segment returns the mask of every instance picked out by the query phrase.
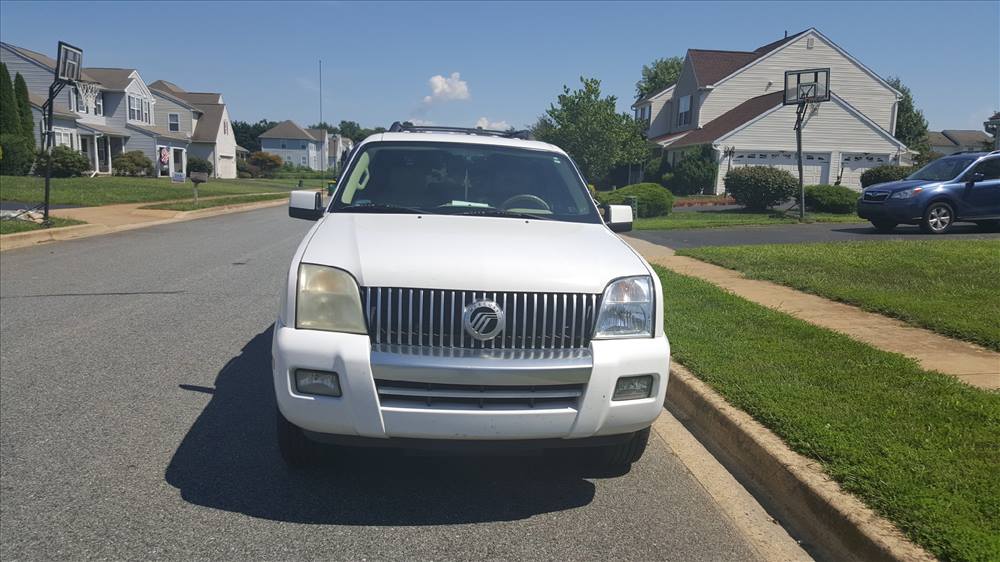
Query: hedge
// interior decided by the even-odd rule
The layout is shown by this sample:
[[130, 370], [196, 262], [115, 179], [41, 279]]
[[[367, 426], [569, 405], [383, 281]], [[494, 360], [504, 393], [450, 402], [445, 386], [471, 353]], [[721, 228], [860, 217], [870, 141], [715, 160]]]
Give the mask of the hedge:
[[867, 169], [860, 178], [862, 188], [881, 183], [896, 181], [903, 179], [916, 171], [916, 167], [908, 166], [886, 165]]
[[123, 153], [112, 158], [112, 166], [115, 175], [134, 176], [153, 176], [155, 172], [152, 161], [141, 151], [137, 150]]
[[640, 183], [623, 187], [610, 192], [599, 192], [598, 197], [599, 202], [603, 204], [628, 204], [626, 198], [633, 196], [638, 197], [638, 218], [662, 216], [668, 214], [672, 209], [674, 197], [668, 190], [656, 183]]
[[805, 186], [805, 200], [807, 208], [813, 211], [840, 214], [851, 214], [856, 212], [858, 193], [848, 187], [822, 184]]
[[752, 210], [764, 211], [768, 208], [786, 201], [795, 195], [798, 190], [798, 181], [791, 173], [770, 166], [747, 166], [730, 170], [727, 174], [724, 181], [727, 192], [731, 194], [738, 204], [742, 205]]
[[[52, 163], [51, 172], [51, 177], [72, 177], [79, 176], [91, 168], [91, 164], [83, 154], [67, 146], [57, 146], [52, 149], [51, 158]], [[45, 176], [49, 155], [44, 151], [39, 151], [36, 157], [34, 169], [35, 175]]]
[[675, 164], [672, 175], [667, 186], [674, 195], [687, 195], [700, 194], [707, 188], [712, 187], [715, 181], [715, 175], [718, 167], [716, 163], [706, 159], [704, 155], [692, 155], [684, 158]]
[[187, 164], [187, 171], [189, 176], [191, 172], [203, 172], [209, 174], [213, 173], [213, 164], [206, 159], [195, 156], [189, 156]]

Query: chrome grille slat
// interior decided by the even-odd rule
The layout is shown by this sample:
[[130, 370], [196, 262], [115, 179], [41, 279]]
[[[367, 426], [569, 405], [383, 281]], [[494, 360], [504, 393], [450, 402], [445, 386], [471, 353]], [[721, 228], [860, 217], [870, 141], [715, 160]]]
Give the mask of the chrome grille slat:
[[[601, 295], [586, 293], [544, 293], [485, 291], [471, 291], [391, 287], [362, 287], [361, 295], [371, 341], [376, 344], [404, 345], [437, 348], [494, 349], [568, 349], [589, 347]], [[462, 314], [466, 305], [483, 298], [494, 300], [505, 312], [505, 325], [494, 339], [484, 342], [466, 335], [462, 322]]]

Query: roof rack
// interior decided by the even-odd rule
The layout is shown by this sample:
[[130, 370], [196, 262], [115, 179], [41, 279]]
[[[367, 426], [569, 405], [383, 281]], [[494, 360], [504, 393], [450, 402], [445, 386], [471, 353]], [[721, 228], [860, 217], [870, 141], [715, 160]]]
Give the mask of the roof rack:
[[396, 121], [390, 127], [388, 132], [437, 132], [458, 133], [474, 135], [489, 136], [527, 140], [531, 140], [531, 135], [530, 131], [524, 130], [510, 130], [506, 131], [478, 128], [471, 128], [440, 126], [435, 126], [415, 125], [409, 122], [402, 122]]

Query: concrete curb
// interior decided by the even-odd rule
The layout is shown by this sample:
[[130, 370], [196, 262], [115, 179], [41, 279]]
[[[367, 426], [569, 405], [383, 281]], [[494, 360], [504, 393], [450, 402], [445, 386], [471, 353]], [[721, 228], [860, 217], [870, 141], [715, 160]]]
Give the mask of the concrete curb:
[[666, 406], [765, 506], [777, 518], [821, 557], [832, 560], [933, 561], [934, 557], [905, 537], [892, 523], [878, 515], [854, 496], [844, 491], [826, 474], [818, 463], [793, 451], [777, 436], [746, 413], [730, 405], [718, 394], [684, 367], [672, 362]]
[[162, 219], [115, 226], [109, 226], [97, 224], [88, 224], [11, 234], [0, 236], [0, 252], [50, 242], [77, 239], [159, 225], [211, 217], [221, 215], [279, 206], [287, 204], [287, 199], [277, 199], [266, 201], [222, 206], [190, 211], [179, 211]]

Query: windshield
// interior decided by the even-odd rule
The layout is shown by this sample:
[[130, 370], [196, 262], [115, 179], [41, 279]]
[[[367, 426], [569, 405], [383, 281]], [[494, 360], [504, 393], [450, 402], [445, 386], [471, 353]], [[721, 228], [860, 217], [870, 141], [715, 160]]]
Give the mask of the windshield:
[[331, 212], [362, 212], [452, 214], [544, 219], [576, 222], [599, 223], [600, 217], [574, 166], [566, 156], [552, 152], [495, 146], [458, 143], [399, 142], [380, 142], [365, 145], [341, 181], [330, 208]]
[[919, 170], [907, 177], [907, 179], [915, 180], [934, 181], [945, 181], [954, 179], [971, 164], [978, 158], [974, 156], [969, 157], [944, 157], [931, 162]]

